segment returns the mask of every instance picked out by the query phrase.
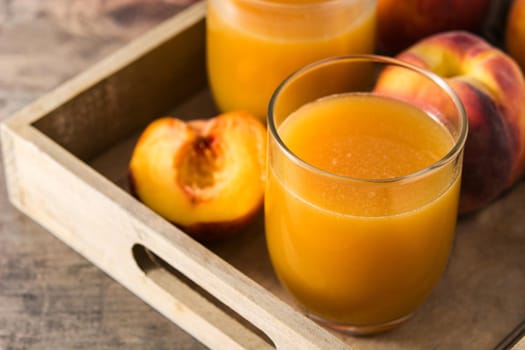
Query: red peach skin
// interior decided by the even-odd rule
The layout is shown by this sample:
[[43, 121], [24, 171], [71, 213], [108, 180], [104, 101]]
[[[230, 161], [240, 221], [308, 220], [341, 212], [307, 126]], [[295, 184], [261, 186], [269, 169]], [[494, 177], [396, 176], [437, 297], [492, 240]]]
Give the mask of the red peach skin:
[[473, 32], [480, 28], [490, 9], [491, 0], [404, 0], [378, 0], [377, 17], [378, 46], [387, 54], [396, 54], [419, 40], [436, 33], [453, 30], [467, 30]]
[[[465, 147], [460, 206], [460, 213], [472, 212], [484, 207], [509, 188], [522, 176], [525, 168], [525, 81], [518, 65], [509, 55], [494, 47], [478, 36], [462, 31], [452, 31], [434, 35], [422, 40], [398, 55], [397, 58], [427, 69], [444, 78], [457, 94], [465, 107], [469, 124], [469, 133]], [[412, 101], [422, 106], [439, 97], [434, 88], [410, 76], [401, 77], [395, 70], [383, 72], [375, 91]]]

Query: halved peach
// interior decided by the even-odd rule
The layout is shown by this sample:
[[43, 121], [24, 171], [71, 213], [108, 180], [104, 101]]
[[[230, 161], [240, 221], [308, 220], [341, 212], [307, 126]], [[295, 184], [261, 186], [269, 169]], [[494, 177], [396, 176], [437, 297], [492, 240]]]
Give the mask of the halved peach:
[[144, 130], [135, 146], [129, 166], [132, 190], [143, 203], [168, 220], [180, 227], [195, 238], [202, 241], [221, 239], [234, 234], [256, 214], [263, 203], [266, 142], [266, 130], [263, 124], [252, 115], [242, 112], [230, 112], [205, 120], [195, 120], [187, 122], [177, 118], [167, 117], [155, 120]]

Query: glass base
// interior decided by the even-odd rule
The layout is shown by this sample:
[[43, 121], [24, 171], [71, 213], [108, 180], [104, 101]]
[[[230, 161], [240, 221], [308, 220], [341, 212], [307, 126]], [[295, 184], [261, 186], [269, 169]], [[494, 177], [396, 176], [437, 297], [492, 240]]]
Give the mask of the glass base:
[[356, 336], [365, 336], [383, 332], [390, 330], [397, 327], [411, 318], [413, 314], [410, 314], [394, 320], [379, 324], [369, 325], [354, 325], [338, 323], [333, 321], [330, 321], [309, 313], [306, 313], [307, 316], [321, 325], [327, 328], [333, 329], [337, 331]]

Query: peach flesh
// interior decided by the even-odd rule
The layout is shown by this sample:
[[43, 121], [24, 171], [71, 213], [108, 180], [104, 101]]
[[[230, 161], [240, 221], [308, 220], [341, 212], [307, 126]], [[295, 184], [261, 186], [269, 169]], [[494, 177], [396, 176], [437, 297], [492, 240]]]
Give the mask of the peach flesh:
[[137, 142], [130, 163], [129, 180], [130, 190], [136, 197], [154, 210], [198, 240], [209, 241], [221, 239], [238, 233], [242, 227], [248, 224], [262, 206], [264, 189], [263, 179], [265, 156], [266, 131], [263, 124], [253, 116], [239, 112], [223, 114], [208, 120], [196, 120], [187, 122], [174, 118], [162, 118], [153, 122], [146, 128]]

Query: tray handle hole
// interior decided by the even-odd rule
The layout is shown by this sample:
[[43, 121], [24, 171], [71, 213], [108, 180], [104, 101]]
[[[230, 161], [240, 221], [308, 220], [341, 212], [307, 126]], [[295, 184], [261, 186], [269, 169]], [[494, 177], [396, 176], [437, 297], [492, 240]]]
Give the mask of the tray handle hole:
[[[246, 348], [258, 348], [276, 349], [275, 344], [265, 333], [245, 319], [194, 282], [149, 249], [140, 244], [134, 244], [132, 248], [132, 255], [139, 268], [157, 285], [173, 295], [177, 295], [181, 288], [180, 282], [199, 295], [200, 304], [204, 305], [205, 310], [210, 311], [209, 306], [212, 306], [212, 314], [200, 315], [210, 319], [216, 319], [217, 326], [224, 326], [224, 318], [228, 323], [233, 322], [237, 331], [232, 329], [230, 333], [235, 333], [240, 330], [245, 331], [251, 334], [244, 340]], [[199, 309], [203, 308], [193, 303], [190, 307], [194, 308], [196, 305]]]

